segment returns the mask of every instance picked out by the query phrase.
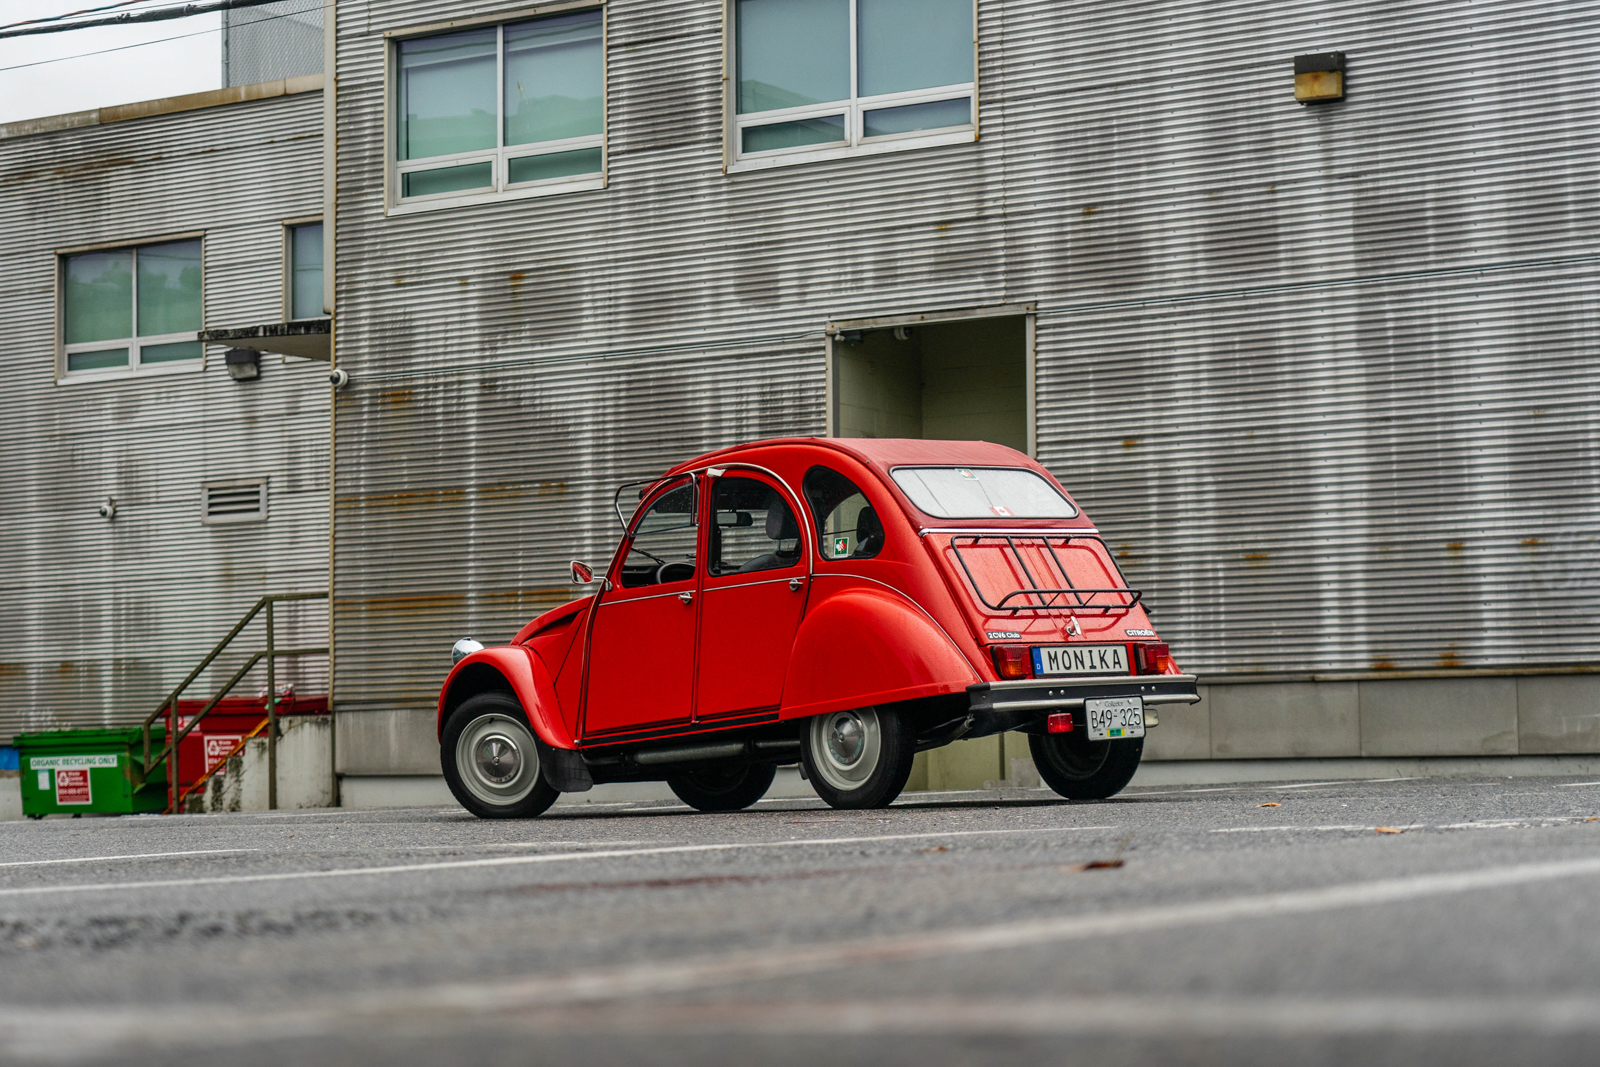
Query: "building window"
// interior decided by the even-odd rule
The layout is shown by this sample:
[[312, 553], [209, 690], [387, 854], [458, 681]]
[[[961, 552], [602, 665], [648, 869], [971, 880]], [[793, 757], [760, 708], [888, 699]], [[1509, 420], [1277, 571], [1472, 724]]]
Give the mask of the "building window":
[[788, 162], [972, 139], [976, 127], [975, 0], [735, 0], [734, 44], [737, 64], [733, 154], [736, 162]]
[[70, 374], [135, 369], [176, 362], [199, 360], [204, 352], [195, 335], [202, 326], [201, 240], [196, 239], [63, 256], [65, 370]]
[[323, 226], [321, 222], [286, 226], [287, 310], [289, 319], [296, 320], [326, 317], [323, 296]]
[[560, 192], [601, 186], [604, 164], [603, 18], [600, 9], [400, 41], [398, 48], [395, 191], [400, 203], [447, 201], [451, 203]]

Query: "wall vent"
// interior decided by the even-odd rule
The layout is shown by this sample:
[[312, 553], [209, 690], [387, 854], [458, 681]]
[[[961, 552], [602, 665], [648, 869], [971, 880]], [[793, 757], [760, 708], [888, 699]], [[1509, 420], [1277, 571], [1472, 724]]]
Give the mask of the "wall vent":
[[267, 482], [263, 479], [224, 482], [205, 485], [202, 490], [202, 521], [207, 524], [260, 521], [267, 517]]

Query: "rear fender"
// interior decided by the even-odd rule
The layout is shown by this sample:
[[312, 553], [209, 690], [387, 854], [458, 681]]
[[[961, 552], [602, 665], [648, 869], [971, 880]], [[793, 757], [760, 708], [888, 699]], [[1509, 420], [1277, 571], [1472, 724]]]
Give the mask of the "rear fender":
[[468, 698], [483, 692], [496, 691], [511, 693], [520, 702], [536, 735], [552, 748], [572, 750], [578, 746], [563, 722], [553, 683], [546, 667], [532, 650], [521, 645], [487, 647], [462, 659], [450, 673], [441, 691], [437, 728], [441, 739], [444, 724], [451, 712]]
[[983, 680], [944, 630], [923, 611], [898, 592], [887, 587], [857, 586], [829, 596], [805, 615], [797, 634], [786, 675], [781, 716], [791, 718], [963, 691], [972, 684]]

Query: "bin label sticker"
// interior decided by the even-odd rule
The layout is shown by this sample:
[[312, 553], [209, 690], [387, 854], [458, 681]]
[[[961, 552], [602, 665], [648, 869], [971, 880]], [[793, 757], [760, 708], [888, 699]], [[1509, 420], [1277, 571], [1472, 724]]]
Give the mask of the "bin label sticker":
[[208, 774], [224, 760], [233, 749], [243, 741], [243, 734], [219, 735], [207, 734], [204, 738], [205, 770]]
[[38, 789], [42, 792], [49, 792], [51, 789], [51, 772], [47, 769], [38, 771]]
[[85, 767], [57, 768], [55, 776], [55, 801], [58, 806], [81, 805], [91, 804], [90, 768]]
[[71, 755], [40, 757], [34, 756], [28, 757], [29, 767], [36, 770], [47, 769], [71, 769], [103, 767], [118, 767], [118, 756], [114, 754], [93, 754], [91, 755]]

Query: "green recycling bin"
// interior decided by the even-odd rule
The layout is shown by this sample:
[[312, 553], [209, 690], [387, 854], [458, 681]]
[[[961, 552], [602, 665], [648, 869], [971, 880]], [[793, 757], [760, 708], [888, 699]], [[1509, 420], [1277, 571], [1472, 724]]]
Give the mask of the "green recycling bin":
[[[169, 800], [164, 760], [148, 770], [143, 765], [143, 731], [137, 727], [74, 729], [17, 735], [13, 741], [19, 752], [19, 767], [23, 810], [26, 816], [37, 818], [47, 814], [70, 813], [132, 814], [164, 811]], [[152, 758], [157, 758], [165, 742], [165, 726], [153, 726], [151, 734]]]

